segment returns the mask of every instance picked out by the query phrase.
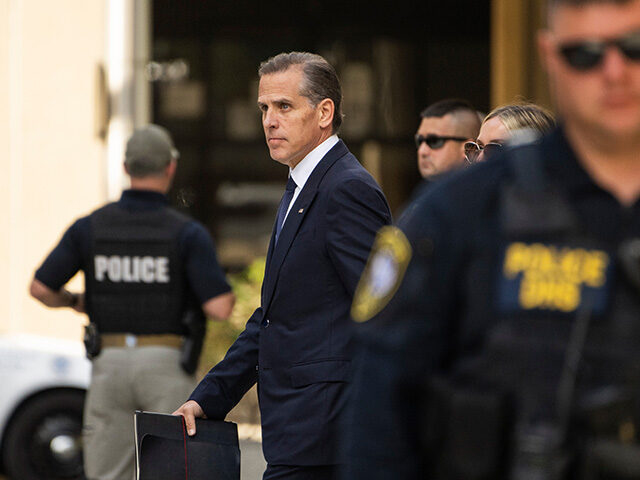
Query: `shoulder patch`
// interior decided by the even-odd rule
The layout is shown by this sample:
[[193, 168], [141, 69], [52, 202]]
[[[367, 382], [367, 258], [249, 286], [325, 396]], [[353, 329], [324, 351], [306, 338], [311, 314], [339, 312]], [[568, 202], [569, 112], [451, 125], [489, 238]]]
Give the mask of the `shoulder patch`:
[[369, 258], [359, 282], [355, 293], [351, 311], [352, 318], [357, 322], [364, 322], [370, 319], [385, 307], [399, 288], [412, 254], [411, 246], [405, 235], [399, 228], [392, 226], [385, 226], [378, 232]]

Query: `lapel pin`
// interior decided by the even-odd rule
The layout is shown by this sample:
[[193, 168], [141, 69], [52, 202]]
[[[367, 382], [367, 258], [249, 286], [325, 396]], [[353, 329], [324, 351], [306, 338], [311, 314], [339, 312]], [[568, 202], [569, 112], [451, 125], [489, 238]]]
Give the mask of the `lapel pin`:
[[298, 213], [301, 214], [303, 213], [304, 209], [305, 208], [300, 208], [302, 209], [299, 209]]

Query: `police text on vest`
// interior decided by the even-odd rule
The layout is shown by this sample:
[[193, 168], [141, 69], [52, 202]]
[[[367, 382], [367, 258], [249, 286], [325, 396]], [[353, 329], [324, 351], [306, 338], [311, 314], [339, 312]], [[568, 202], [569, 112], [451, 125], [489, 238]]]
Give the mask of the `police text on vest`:
[[112, 282], [116, 283], [120, 282], [129, 283], [167, 283], [170, 281], [169, 270], [169, 261], [167, 257], [135, 256], [120, 256], [114, 255], [110, 256], [100, 255], [96, 255], [94, 258], [95, 280], [100, 281], [104, 281], [105, 277]]

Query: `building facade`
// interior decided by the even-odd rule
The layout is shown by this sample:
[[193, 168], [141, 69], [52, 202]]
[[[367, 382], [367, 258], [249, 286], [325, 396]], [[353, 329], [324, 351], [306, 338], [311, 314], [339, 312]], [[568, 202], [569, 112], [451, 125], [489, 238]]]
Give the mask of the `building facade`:
[[[302, 1], [293, 13], [284, 2], [272, 11], [247, 0], [232, 2], [175, 2], [167, 0], [98, 0], [84, 1], [0, 0], [0, 160], [4, 173], [0, 179], [0, 333], [24, 332], [79, 339], [84, 318], [67, 310], [47, 310], [28, 297], [28, 284], [37, 266], [73, 220], [119, 194], [125, 182], [122, 170], [123, 144], [135, 125], [153, 121], [169, 127], [182, 154], [172, 202], [205, 223], [216, 240], [223, 265], [237, 269], [264, 251], [286, 173], [268, 158], [255, 105], [257, 62], [280, 51], [306, 49], [323, 54], [336, 65], [344, 85], [346, 118], [342, 135], [367, 168], [378, 178], [397, 213], [419, 180], [412, 139], [422, 107], [445, 96], [467, 97], [483, 110], [519, 97], [549, 105], [543, 75], [536, 60], [532, 34], [543, 22], [544, 0], [499, 0], [435, 2], [375, 2]], [[84, 282], [79, 274], [69, 288], [81, 291]]]

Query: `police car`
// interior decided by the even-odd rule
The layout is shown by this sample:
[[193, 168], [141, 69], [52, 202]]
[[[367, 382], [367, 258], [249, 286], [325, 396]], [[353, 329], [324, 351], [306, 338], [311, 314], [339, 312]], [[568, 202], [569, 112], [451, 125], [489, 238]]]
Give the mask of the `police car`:
[[81, 343], [27, 335], [0, 335], [0, 431], [2, 470], [11, 480], [83, 480], [81, 437], [82, 413], [85, 394], [89, 384], [91, 367]]

